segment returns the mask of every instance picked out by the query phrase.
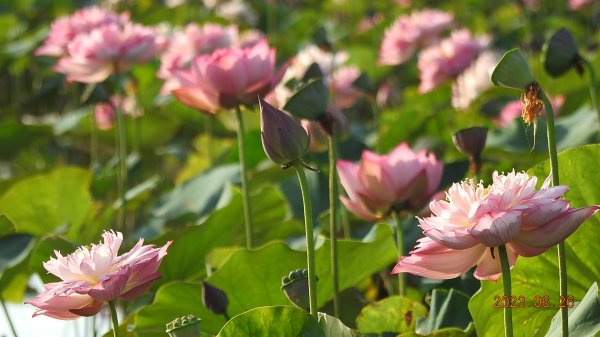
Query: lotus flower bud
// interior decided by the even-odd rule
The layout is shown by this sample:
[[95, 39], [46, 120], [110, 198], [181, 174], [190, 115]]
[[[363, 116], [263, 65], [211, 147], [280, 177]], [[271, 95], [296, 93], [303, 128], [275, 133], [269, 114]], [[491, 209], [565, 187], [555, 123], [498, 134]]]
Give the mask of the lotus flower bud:
[[192, 315], [189, 315], [174, 319], [172, 322], [166, 324], [166, 333], [168, 333], [170, 337], [196, 337], [200, 336], [200, 327], [199, 329], [200, 319]]
[[470, 168], [472, 173], [477, 174], [479, 173], [481, 166], [481, 152], [483, 151], [486, 142], [488, 129], [483, 127], [472, 127], [470, 128], [460, 130], [453, 135], [453, 141], [458, 150], [469, 157], [470, 163]]
[[291, 303], [299, 308], [304, 310], [309, 311], [310, 307], [309, 298], [308, 275], [308, 269], [298, 270], [291, 271], [288, 276], [284, 276], [282, 279], [282, 284], [281, 288], [284, 293]]
[[547, 46], [544, 64], [544, 67], [549, 74], [554, 77], [561, 76], [573, 67], [576, 67], [581, 76], [583, 69], [580, 64], [580, 56], [577, 49], [577, 45], [570, 31], [565, 28], [560, 28], [550, 39]]
[[224, 291], [206, 282], [202, 282], [203, 286], [202, 293], [202, 301], [204, 306], [209, 310], [214, 313], [219, 315], [223, 315], [227, 316], [227, 312], [228, 300], [227, 296]]
[[261, 137], [264, 150], [268, 157], [276, 163], [286, 167], [293, 162], [301, 158], [308, 148], [310, 143], [310, 137], [307, 131], [299, 122], [289, 115], [282, 111], [274, 107], [262, 99], [259, 99], [261, 123]]

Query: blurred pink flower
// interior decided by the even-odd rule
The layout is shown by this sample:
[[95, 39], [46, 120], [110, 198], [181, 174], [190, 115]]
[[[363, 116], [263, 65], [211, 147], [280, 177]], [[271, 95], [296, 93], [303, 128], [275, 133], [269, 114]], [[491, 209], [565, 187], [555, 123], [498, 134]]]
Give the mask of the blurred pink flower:
[[416, 153], [405, 143], [401, 143], [387, 155], [379, 155], [367, 150], [363, 152], [360, 163], [356, 164], [343, 160], [338, 160], [338, 171], [342, 185], [348, 194], [348, 198], [341, 195], [340, 199], [349, 210], [359, 217], [369, 221], [385, 218], [393, 208], [397, 208], [418, 211], [428, 202], [435, 193], [440, 182], [443, 170], [443, 163], [437, 160], [434, 154], [428, 154], [424, 149]]
[[473, 63], [458, 76], [452, 87], [452, 106], [457, 109], [467, 109], [474, 100], [478, 98], [480, 94], [492, 87], [491, 75], [500, 60], [501, 55], [491, 51], [483, 51]]
[[67, 80], [86, 83], [99, 83], [108, 78], [118, 67], [119, 72], [127, 69], [130, 65], [147, 62], [155, 56], [156, 47], [154, 30], [148, 27], [127, 23], [122, 26], [115, 24], [105, 25], [95, 29], [87, 34], [79, 34], [68, 46], [68, 55], [61, 58], [56, 66], [56, 71], [66, 74]]
[[116, 119], [116, 113], [115, 108], [118, 106], [124, 114], [134, 117], [139, 117], [141, 113], [134, 95], [132, 94], [127, 94], [124, 99], [120, 99], [116, 96], [111, 96], [108, 102], [104, 102], [96, 104], [94, 112], [94, 119], [99, 130], [107, 130], [112, 128]]
[[412, 14], [399, 17], [390, 27], [386, 29], [382, 43], [379, 52], [379, 64], [386, 65], [397, 65], [406, 62], [414, 53], [417, 47], [428, 45], [431, 41], [436, 40], [439, 34], [448, 27], [452, 22], [453, 18], [452, 14], [432, 9], [423, 9], [425, 10], [413, 12]]
[[67, 53], [67, 45], [79, 35], [88, 33], [94, 29], [102, 26], [112, 24], [123, 25], [129, 21], [129, 13], [118, 14], [109, 10], [94, 6], [81, 9], [69, 16], [63, 16], [52, 22], [50, 31], [42, 46], [36, 49], [35, 55], [39, 55], [54, 56], [58, 57], [63, 56]]
[[[330, 133], [326, 130], [327, 125], [324, 126], [321, 121], [315, 121], [304, 119], [300, 121], [304, 128], [307, 129], [310, 136], [310, 151], [319, 152], [327, 150], [329, 146], [329, 137]], [[348, 132], [349, 126], [348, 120], [343, 112], [339, 108], [330, 107], [326, 112], [327, 122], [333, 123], [339, 135], [342, 135]]]
[[594, 0], [569, 0], [568, 4], [568, 8], [571, 10], [576, 11], [581, 10], [587, 7], [593, 3], [594, 3]]
[[[492, 120], [497, 127], [502, 128], [508, 127], [513, 121], [521, 116], [522, 112], [522, 104], [519, 100], [515, 100], [507, 103], [503, 108], [498, 115], [492, 118]], [[550, 101], [552, 105], [555, 117], [557, 117], [564, 102], [565, 98], [564, 96], [557, 96], [555, 97], [550, 97]], [[542, 112], [542, 115], [545, 116], [546, 112], [545, 107]]]
[[456, 76], [469, 66], [483, 47], [487, 43], [487, 39], [483, 38], [473, 38], [470, 32], [465, 29], [453, 31], [449, 37], [432, 46], [428, 47], [419, 54], [418, 67], [420, 71], [420, 81], [419, 92], [424, 93], [429, 92], [446, 81]]
[[425, 277], [437, 279], [449, 279], [461, 275], [477, 264], [474, 275], [477, 279], [496, 280], [501, 276], [500, 258], [494, 252], [494, 248], [506, 244], [510, 265], [514, 265], [518, 256], [532, 257], [541, 254], [570, 235], [587, 219], [599, 210], [600, 206], [591, 206], [579, 208], [570, 208], [567, 200], [559, 199], [568, 190], [567, 186], [550, 187], [550, 176], [538, 190], [536, 190], [537, 178], [514, 172], [501, 175], [494, 171], [492, 184], [486, 188], [482, 185], [469, 180], [452, 185], [446, 195], [447, 201], [435, 200], [429, 203], [433, 216], [418, 220], [425, 236], [421, 239], [415, 249], [406, 257], [401, 257], [392, 273], [406, 272]]
[[195, 109], [212, 114], [221, 108], [229, 109], [239, 104], [256, 104], [258, 95], [264, 96], [280, 81], [283, 71], [275, 73], [275, 49], [269, 47], [267, 41], [263, 39], [251, 47], [245, 48], [232, 47], [225, 49], [219, 49], [209, 55], [201, 55], [196, 57], [192, 64], [191, 71], [180, 71], [175, 73], [183, 87], [171, 91], [173, 95], [184, 104]]
[[354, 86], [354, 82], [360, 77], [361, 73], [359, 69], [355, 66], [344, 66], [334, 70], [330, 77], [328, 85], [330, 91], [333, 95], [335, 100], [335, 106], [342, 109], [352, 107], [360, 97], [365, 94]]
[[55, 251], [56, 257], [44, 263], [44, 268], [50, 273], [60, 278], [63, 281], [46, 284], [44, 291], [33, 300], [25, 302], [39, 308], [33, 316], [43, 315], [62, 320], [75, 319], [81, 316], [92, 316], [98, 313], [107, 302], [119, 298], [127, 300], [137, 297], [149, 289], [153, 282], [161, 276], [157, 271], [169, 245], [170, 241], [161, 248], [154, 248], [154, 245], [143, 245], [143, 238], [129, 251], [119, 256], [117, 255], [123, 239], [122, 234], [110, 231], [103, 234], [104, 242], [78, 248], [75, 252], [63, 257], [60, 252]]
[[157, 74], [158, 78], [165, 80], [165, 82], [161, 89], [161, 94], [165, 95], [176, 89], [181, 85], [173, 73], [174, 71], [189, 70], [192, 60], [199, 55], [212, 53], [217, 49], [230, 47], [236, 45], [239, 40], [238, 27], [233, 25], [225, 26], [208, 23], [202, 26], [192, 23], [186, 26], [183, 30], [175, 32], [166, 51], [161, 56], [161, 65]]

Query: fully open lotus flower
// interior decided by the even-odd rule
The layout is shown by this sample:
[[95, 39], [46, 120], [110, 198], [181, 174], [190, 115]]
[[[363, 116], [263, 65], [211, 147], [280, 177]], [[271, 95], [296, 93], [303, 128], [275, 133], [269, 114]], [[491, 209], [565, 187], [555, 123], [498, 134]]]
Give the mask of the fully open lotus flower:
[[153, 58], [156, 52], [155, 33], [152, 28], [126, 22], [123, 26], [115, 24], [107, 25], [94, 29], [90, 33], [78, 35], [68, 46], [68, 55], [61, 58], [56, 66], [56, 71], [66, 74], [67, 80], [86, 83], [98, 83], [104, 81], [116, 70], [123, 71], [131, 65], [147, 62]]
[[341, 196], [340, 199], [349, 210], [359, 217], [369, 221], [373, 221], [384, 218], [393, 210], [407, 210], [418, 211], [431, 200], [441, 180], [443, 165], [433, 154], [429, 154], [424, 150], [415, 153], [406, 143], [402, 143], [386, 155], [378, 155], [368, 150], [363, 152], [361, 160], [358, 164], [343, 160], [337, 161], [340, 182], [348, 194], [348, 198]]
[[567, 200], [559, 199], [568, 189], [567, 185], [550, 187], [550, 176], [543, 184], [539, 190], [536, 189], [537, 178], [514, 172], [501, 175], [494, 171], [492, 184], [487, 188], [470, 180], [454, 184], [446, 194], [447, 200], [435, 200], [429, 203], [433, 216], [418, 220], [425, 235], [408, 257], [401, 257], [392, 273], [406, 272], [425, 277], [437, 279], [449, 279], [461, 275], [477, 264], [474, 275], [477, 279], [496, 280], [501, 276], [501, 265], [498, 253], [494, 254], [495, 247], [506, 245], [510, 266], [514, 265], [518, 256], [529, 257], [539, 255], [569, 236], [587, 219], [599, 210], [600, 206], [591, 206], [579, 208], [570, 208]]
[[104, 243], [93, 244], [89, 247], [80, 247], [74, 253], [64, 256], [55, 250], [56, 257], [44, 263], [44, 268], [50, 273], [60, 278], [63, 281], [45, 284], [45, 290], [32, 301], [25, 302], [39, 308], [33, 316], [43, 315], [64, 320], [75, 319], [81, 316], [92, 316], [98, 313], [107, 302], [119, 298], [127, 300], [138, 296], [145, 292], [160, 275], [157, 270], [171, 242], [160, 248], [156, 248], [152, 245], [143, 245], [143, 238], [129, 251], [121, 255], [117, 255], [123, 239], [121, 232], [115, 233], [111, 231], [103, 234]]
[[419, 54], [418, 65], [420, 72], [420, 81], [419, 92], [424, 93], [428, 92], [445, 82], [455, 77], [468, 67], [478, 54], [483, 47], [487, 44], [488, 39], [484, 38], [474, 38], [468, 30], [463, 29], [452, 32], [451, 36], [441, 41], [437, 44], [429, 47], [424, 50]]
[[264, 150], [268, 157], [276, 163], [286, 167], [291, 163], [300, 159], [307, 150], [310, 144], [310, 137], [306, 129], [296, 119], [282, 111], [274, 107], [262, 99], [259, 99], [260, 113], [261, 138]]
[[234, 25], [224, 26], [208, 23], [202, 26], [200, 26], [194, 23], [190, 23], [183, 29], [174, 33], [167, 49], [160, 57], [161, 66], [157, 74], [159, 78], [165, 80], [165, 83], [161, 89], [161, 94], [165, 95], [181, 86], [176, 76], [172, 75], [174, 71], [189, 70], [193, 59], [199, 55], [211, 53], [218, 49], [227, 48], [236, 45], [239, 39], [238, 27]]
[[453, 17], [451, 14], [436, 10], [426, 9], [408, 15], [399, 17], [386, 31], [379, 52], [379, 63], [383, 65], [397, 65], [406, 62], [414, 53], [418, 46], [425, 46], [437, 38], [439, 34], [449, 26], [453, 22]]
[[67, 45], [74, 40], [75, 37], [81, 34], [86, 34], [94, 29], [105, 25], [114, 24], [122, 25], [129, 21], [129, 13], [118, 14], [109, 10], [94, 6], [81, 9], [69, 16], [60, 17], [51, 24], [50, 31], [42, 46], [35, 50], [35, 55], [55, 56], [59, 57], [67, 54]]
[[265, 96], [280, 80], [284, 71], [275, 72], [275, 50], [269, 47], [267, 41], [263, 39], [250, 47], [233, 47], [225, 49], [219, 49], [209, 55], [201, 55], [195, 58], [190, 72], [178, 71], [176, 75], [183, 86], [172, 91], [173, 95], [184, 104], [195, 109], [212, 114], [216, 113], [220, 108], [230, 109], [240, 104], [254, 105], [258, 96]]

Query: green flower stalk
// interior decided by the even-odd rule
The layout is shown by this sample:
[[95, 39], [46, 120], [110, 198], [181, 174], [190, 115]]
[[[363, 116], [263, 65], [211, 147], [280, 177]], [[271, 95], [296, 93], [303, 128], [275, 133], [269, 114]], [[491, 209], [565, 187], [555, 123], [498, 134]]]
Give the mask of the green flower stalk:
[[113, 336], [115, 337], [119, 337], [120, 335], [118, 319], [117, 312], [115, 305], [113, 301], [108, 301], [111, 317], [112, 326], [113, 332]]
[[245, 150], [245, 144], [244, 137], [245, 131], [243, 119], [239, 105], [236, 105], [236, 116], [238, 123], [238, 129], [237, 134], [239, 153], [241, 180], [241, 187], [242, 193], [246, 240], [246, 248], [249, 249], [253, 247], [253, 225], [251, 211], [249, 190], [247, 174], [247, 170]]
[[[491, 79], [495, 85], [516, 89], [522, 92], [521, 98], [523, 110], [523, 117], [526, 122], [536, 121], [542, 110], [545, 106], [546, 111], [547, 125], [547, 139], [553, 186], [559, 186], [559, 171], [555, 136], [554, 117], [554, 111], [547, 96], [534, 78], [527, 62], [522, 53], [518, 49], [514, 49], [507, 52], [500, 61], [493, 73]], [[557, 243], [559, 267], [560, 295], [566, 298], [568, 297], [566, 253], [564, 241]], [[561, 313], [561, 319], [562, 337], [569, 337], [568, 322], [568, 308], [564, 307], [560, 309]]]
[[312, 205], [308, 183], [304, 171], [305, 167], [311, 169], [308, 165], [303, 162], [301, 158], [308, 148], [310, 143], [310, 137], [308, 133], [297, 120], [284, 112], [275, 108], [260, 98], [259, 100], [261, 119], [261, 138], [264, 150], [268, 157], [283, 168], [295, 167], [301, 188], [304, 209], [305, 231], [306, 238], [309, 298], [309, 302], [310, 314], [317, 318], [317, 295], [315, 267], [315, 256]]
[[511, 285], [510, 266], [507, 253], [506, 247], [502, 245], [498, 247], [500, 255], [500, 259], [502, 271], [503, 282], [504, 298], [510, 299], [508, 305], [504, 307], [504, 315], [505, 337], [513, 337], [512, 310], [510, 306], [511, 292]]

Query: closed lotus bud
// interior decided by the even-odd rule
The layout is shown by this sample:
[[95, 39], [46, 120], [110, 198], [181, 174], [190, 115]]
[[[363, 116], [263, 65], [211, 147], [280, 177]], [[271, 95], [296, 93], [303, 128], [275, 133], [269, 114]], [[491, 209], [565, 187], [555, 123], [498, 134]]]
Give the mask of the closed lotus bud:
[[285, 294], [292, 304], [301, 309], [308, 311], [310, 310], [309, 294], [308, 279], [308, 272], [306, 268], [302, 270], [298, 269], [289, 273], [289, 275], [282, 278], [282, 284], [281, 289]]
[[203, 286], [202, 293], [202, 301], [204, 306], [209, 310], [214, 313], [219, 315], [223, 315], [227, 316], [227, 312], [228, 300], [227, 296], [224, 291], [206, 282], [202, 282]]
[[549, 74], [554, 77], [561, 76], [573, 67], [577, 67], [579, 62], [580, 57], [577, 50], [577, 45], [570, 31], [565, 28], [560, 28], [550, 39], [547, 46], [544, 63], [544, 67]]
[[200, 329], [199, 325], [201, 320], [193, 315], [188, 315], [176, 319], [171, 322], [166, 324], [166, 333], [168, 333], [170, 337], [200, 337]]
[[484, 149], [487, 137], [488, 129], [483, 127], [472, 127], [470, 128], [463, 129], [453, 134], [453, 141], [458, 150], [469, 157], [471, 171], [475, 174], [479, 173], [481, 166], [481, 153]]
[[274, 107], [262, 99], [259, 99], [261, 123], [261, 137], [264, 150], [267, 155], [272, 161], [285, 167], [297, 160], [301, 158], [308, 148], [310, 143], [310, 137], [306, 129], [294, 118], [282, 111]]

